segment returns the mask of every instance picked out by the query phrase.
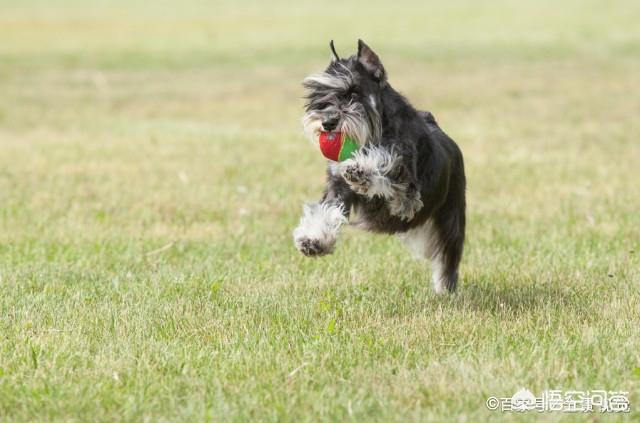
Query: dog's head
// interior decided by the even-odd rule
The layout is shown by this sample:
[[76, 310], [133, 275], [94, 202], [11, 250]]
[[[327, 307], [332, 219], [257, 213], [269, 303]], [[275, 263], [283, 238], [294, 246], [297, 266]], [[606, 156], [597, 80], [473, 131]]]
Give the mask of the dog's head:
[[381, 117], [382, 113], [381, 93], [387, 82], [386, 72], [379, 58], [362, 40], [358, 40], [358, 49], [357, 54], [342, 60], [336, 52], [332, 40], [330, 44], [332, 56], [331, 62], [324, 72], [313, 74], [304, 79], [303, 85], [307, 92], [303, 124], [305, 132], [312, 142], [317, 142], [319, 131], [339, 131], [356, 140], [362, 146], [368, 143], [374, 143], [380, 138], [382, 129]]

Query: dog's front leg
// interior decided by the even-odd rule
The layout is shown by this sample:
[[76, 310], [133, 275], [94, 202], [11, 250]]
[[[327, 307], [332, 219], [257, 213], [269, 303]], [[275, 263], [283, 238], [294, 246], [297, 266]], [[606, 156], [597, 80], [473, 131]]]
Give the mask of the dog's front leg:
[[340, 163], [339, 168], [340, 173], [353, 191], [368, 198], [379, 197], [386, 199], [391, 214], [406, 220], [411, 220], [423, 206], [420, 193], [415, 180], [402, 157], [391, 152], [382, 147], [370, 147], [356, 153], [353, 158]]
[[413, 219], [416, 213], [421, 210], [424, 206], [420, 192], [414, 178], [411, 175], [405, 164], [401, 163], [394, 168], [395, 175], [389, 178], [397, 182], [393, 184], [395, 195], [388, 199], [388, 206], [391, 214], [399, 217], [407, 221]]
[[302, 217], [298, 226], [293, 232], [294, 244], [299, 251], [306, 256], [319, 256], [329, 254], [333, 251], [341, 226], [347, 222], [353, 200], [353, 196], [344, 180], [329, 169], [326, 189], [321, 202], [304, 205]]
[[347, 220], [344, 214], [344, 205], [341, 203], [318, 202], [320, 203], [305, 204], [303, 208], [303, 215], [298, 226], [293, 233], [294, 242], [297, 249], [306, 256], [319, 256], [329, 254], [333, 251], [340, 228]]

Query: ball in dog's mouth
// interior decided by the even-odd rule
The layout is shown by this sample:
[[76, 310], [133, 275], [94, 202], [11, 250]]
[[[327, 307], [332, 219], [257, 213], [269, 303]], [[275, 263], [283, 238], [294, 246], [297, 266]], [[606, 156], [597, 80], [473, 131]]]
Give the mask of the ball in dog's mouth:
[[334, 161], [343, 161], [349, 159], [359, 148], [357, 142], [342, 132], [328, 131], [321, 131], [319, 137], [319, 144], [322, 154], [327, 158]]

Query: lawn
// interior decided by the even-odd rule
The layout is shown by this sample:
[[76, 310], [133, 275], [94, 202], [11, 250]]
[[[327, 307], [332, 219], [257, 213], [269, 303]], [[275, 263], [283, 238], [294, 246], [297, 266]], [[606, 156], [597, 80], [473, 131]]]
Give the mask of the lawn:
[[[444, 2], [187, 2], [12, 1], [0, 3], [0, 421], [482, 421], [504, 417], [514, 420], [639, 420], [640, 414], [640, 7], [636, 1]], [[331, 38], [342, 56], [353, 53], [359, 36], [380, 54], [392, 84], [421, 108], [431, 110], [465, 154], [468, 183], [468, 230], [459, 291], [450, 297], [433, 294], [428, 264], [413, 260], [397, 239], [346, 228], [333, 256], [311, 260], [296, 253], [291, 236], [305, 202], [320, 198], [326, 162], [301, 133], [302, 77], [326, 66]], [[523, 386], [537, 395], [546, 389], [628, 391], [632, 412], [625, 415], [534, 413], [516, 416], [486, 409], [487, 397], [509, 397]]]

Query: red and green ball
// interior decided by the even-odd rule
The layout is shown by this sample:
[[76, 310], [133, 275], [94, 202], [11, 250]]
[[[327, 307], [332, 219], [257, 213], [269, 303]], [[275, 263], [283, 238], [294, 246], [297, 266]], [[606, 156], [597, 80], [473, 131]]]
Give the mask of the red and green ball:
[[319, 140], [320, 149], [323, 155], [327, 158], [334, 161], [343, 161], [350, 158], [359, 148], [358, 144], [352, 139], [342, 132], [326, 132], [324, 131], [320, 133]]

